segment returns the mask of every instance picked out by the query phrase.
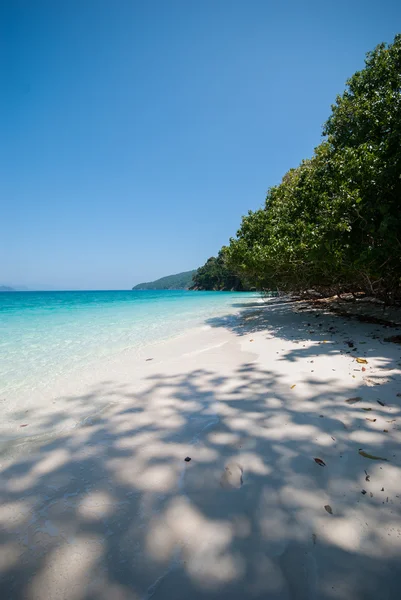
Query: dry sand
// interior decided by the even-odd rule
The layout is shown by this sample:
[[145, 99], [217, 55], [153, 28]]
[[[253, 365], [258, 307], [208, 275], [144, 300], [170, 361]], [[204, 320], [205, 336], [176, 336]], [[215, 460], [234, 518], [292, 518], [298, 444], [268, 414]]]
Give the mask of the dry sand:
[[[382, 341], [396, 331], [316, 312], [303, 303], [272, 303], [245, 309], [242, 316], [212, 319], [206, 328], [152, 348], [150, 354], [99, 371], [97, 383], [71, 382], [69, 392], [30, 408], [6, 422], [1, 458], [0, 506], [0, 599], [5, 600], [141, 600], [150, 599], [399, 600], [401, 592], [401, 396], [401, 346]], [[360, 454], [360, 450], [387, 460], [373, 460]], [[17, 432], [26, 438], [11, 441]]]

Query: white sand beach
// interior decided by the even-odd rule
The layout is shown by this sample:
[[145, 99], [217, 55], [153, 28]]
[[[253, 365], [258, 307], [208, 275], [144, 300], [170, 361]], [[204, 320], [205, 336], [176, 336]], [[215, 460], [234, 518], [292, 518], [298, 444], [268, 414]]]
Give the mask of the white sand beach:
[[273, 302], [244, 308], [241, 315], [211, 318], [204, 328], [152, 348], [134, 359], [128, 353], [120, 364], [100, 365], [89, 380], [71, 381], [57, 396], [29, 399], [17, 415], [8, 414], [2, 423], [0, 498], [0, 596], [2, 600], [245, 600], [397, 600], [401, 593], [401, 345], [383, 341], [397, 331], [316, 311], [304, 303]]

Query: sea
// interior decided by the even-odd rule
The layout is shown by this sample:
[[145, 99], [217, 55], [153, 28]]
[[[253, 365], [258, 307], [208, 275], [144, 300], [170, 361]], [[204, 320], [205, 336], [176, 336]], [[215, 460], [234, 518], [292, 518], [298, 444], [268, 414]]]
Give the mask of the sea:
[[261, 297], [255, 293], [183, 291], [68, 291], [46, 292], [0, 292], [0, 400], [8, 396], [19, 397], [29, 394], [40, 384], [60, 376], [71, 377], [81, 369], [86, 369], [101, 359], [113, 358], [118, 360], [119, 354], [129, 351], [141, 351], [148, 345], [160, 343], [184, 333], [192, 328], [207, 326], [209, 319], [219, 316], [235, 314], [254, 297]]

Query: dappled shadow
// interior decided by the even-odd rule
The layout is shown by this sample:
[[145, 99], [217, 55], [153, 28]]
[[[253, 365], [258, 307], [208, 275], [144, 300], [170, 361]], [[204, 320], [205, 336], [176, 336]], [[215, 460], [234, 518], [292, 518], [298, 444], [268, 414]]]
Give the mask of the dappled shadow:
[[[2, 459], [0, 525], [2, 550], [0, 598], [27, 599], [109, 600], [155, 598], [193, 599], [246, 598], [339, 600], [398, 599], [400, 584], [401, 533], [399, 400], [396, 395], [400, 372], [380, 382], [380, 388], [350, 377], [340, 384], [335, 372], [323, 381], [310, 374], [315, 363], [345, 352], [339, 359], [349, 361], [342, 334], [365, 336], [360, 324], [353, 331], [332, 316], [295, 315], [290, 326], [287, 309], [277, 304], [268, 311], [246, 312], [237, 321], [231, 317], [208, 320], [214, 327], [227, 327], [241, 336], [261, 331], [270, 340], [292, 339], [300, 343], [264, 366], [250, 356], [222, 368], [212, 365], [226, 360], [226, 346], [215, 353], [206, 367], [166, 374], [162, 366], [148, 377], [140, 390], [106, 380], [85, 396], [66, 398], [75, 408], [97, 398], [111, 398], [106, 407], [74, 429], [6, 447]], [[394, 346], [384, 345], [380, 364], [387, 371], [395, 367]], [[282, 367], [284, 363], [303, 366], [293, 372], [298, 387], [290, 389]], [[360, 447], [389, 461], [370, 461], [359, 454]], [[376, 402], [377, 391], [393, 400], [382, 406]], [[359, 395], [364, 400], [350, 405], [344, 400]], [[362, 344], [357, 355], [369, 354], [370, 346]], [[315, 463], [316, 456], [327, 464], [324, 468]]]

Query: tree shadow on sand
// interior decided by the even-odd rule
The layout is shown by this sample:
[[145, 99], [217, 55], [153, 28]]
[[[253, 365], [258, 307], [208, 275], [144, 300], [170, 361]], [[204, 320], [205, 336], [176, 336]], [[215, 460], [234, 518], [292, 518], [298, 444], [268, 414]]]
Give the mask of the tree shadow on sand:
[[[394, 600], [399, 597], [401, 545], [400, 455], [397, 422], [401, 415], [398, 403], [374, 406], [375, 422], [396, 419], [389, 435], [378, 428], [357, 404], [347, 406], [347, 420], [342, 419], [345, 398], [366, 394], [366, 385], [351, 383], [329, 393], [331, 383], [308, 382], [312, 391], [306, 399], [288, 387], [274, 363], [267, 368], [253, 362], [242, 362], [229, 377], [212, 368], [168, 375], [161, 370], [147, 379], [147, 385], [141, 392], [108, 381], [91, 391], [91, 398], [113, 395], [113, 401], [75, 429], [9, 446], [3, 451], [1, 481], [0, 538], [2, 546], [0, 598], [17, 600], [30, 599], [108, 600], [156, 598], [169, 599], [238, 599]], [[239, 335], [262, 330], [269, 336], [311, 341], [309, 319], [327, 319], [302, 314], [291, 329], [277, 312], [273, 322], [267, 313], [244, 313], [242, 323], [223, 318], [208, 321], [215, 327], [228, 327]], [[314, 344], [289, 351], [278, 359], [294, 361], [339, 350], [322, 343], [318, 333]], [[358, 453], [362, 445], [388, 461], [369, 461]], [[394, 395], [396, 377], [381, 385]], [[384, 355], [382, 365], [391, 368], [395, 358]], [[86, 396], [70, 398], [74, 405], [87, 402]], [[313, 459], [319, 456], [327, 466], [321, 467]]]

